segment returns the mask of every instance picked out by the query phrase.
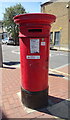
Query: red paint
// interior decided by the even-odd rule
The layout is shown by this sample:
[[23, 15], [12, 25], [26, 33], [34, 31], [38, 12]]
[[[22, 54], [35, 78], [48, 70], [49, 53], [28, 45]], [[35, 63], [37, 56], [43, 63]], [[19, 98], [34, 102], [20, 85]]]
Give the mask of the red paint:
[[[49, 59], [49, 44], [50, 28], [51, 28], [50, 24], [54, 22], [56, 18], [54, 15], [45, 14], [41, 13], [36, 13], [32, 14], [28, 14], [18, 15], [14, 17], [14, 21], [18, 24], [20, 25], [20, 31], [19, 35], [20, 39], [20, 54], [21, 70], [21, 85], [23, 89], [33, 92], [37, 91], [41, 91], [47, 89], [48, 87], [48, 67], [49, 61], [48, 63]], [[30, 39], [33, 39], [31, 38], [36, 39], [40, 39], [40, 41], [39, 46], [40, 44], [39, 50], [40, 48], [40, 53], [30, 53]], [[37, 55], [39, 56], [40, 54], [40, 59], [26, 59], [27, 54], [28, 55]], [[33, 32], [30, 30], [36, 30], [35, 29], [43, 30], [38, 32], [35, 31]], [[43, 46], [42, 47], [41, 42], [45, 42], [45, 46]]]

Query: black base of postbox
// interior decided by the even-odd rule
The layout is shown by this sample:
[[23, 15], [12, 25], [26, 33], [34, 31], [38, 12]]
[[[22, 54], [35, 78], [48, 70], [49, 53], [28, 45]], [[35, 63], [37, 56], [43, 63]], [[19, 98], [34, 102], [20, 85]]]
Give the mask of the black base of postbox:
[[44, 107], [48, 105], [48, 89], [42, 90], [44, 91], [34, 92], [30, 92], [21, 88], [21, 99], [23, 104], [27, 107], [34, 109], [40, 108]]

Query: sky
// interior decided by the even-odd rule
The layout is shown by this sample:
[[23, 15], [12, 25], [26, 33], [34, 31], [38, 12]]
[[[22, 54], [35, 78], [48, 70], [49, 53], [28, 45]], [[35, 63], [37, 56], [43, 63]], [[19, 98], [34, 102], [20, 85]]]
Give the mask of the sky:
[[[5, 12], [5, 8], [15, 5], [18, 3], [22, 3], [20, 4], [25, 8], [26, 12], [31, 13], [40, 13], [41, 11], [41, 7], [39, 6], [43, 3], [48, 1], [49, 0], [44, 1], [46, 0], [39, 1], [41, 0], [32, 0], [32, 2], [29, 0], [26, 1], [26, 3], [25, 0], [4, 0], [0, 0], [0, 20], [4, 19], [3, 18], [3, 13]], [[21, 2], [23, 1], [24, 1], [25, 2]], [[18, 1], [18, 2], [17, 3], [17, 1]]]

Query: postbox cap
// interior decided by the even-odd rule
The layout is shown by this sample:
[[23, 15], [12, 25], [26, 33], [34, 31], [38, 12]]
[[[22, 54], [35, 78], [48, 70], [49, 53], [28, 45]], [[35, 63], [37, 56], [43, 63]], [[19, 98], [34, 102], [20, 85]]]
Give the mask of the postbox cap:
[[22, 23], [46, 23], [50, 24], [54, 22], [55, 22], [56, 18], [56, 16], [51, 14], [41, 13], [26, 13], [28, 14], [23, 14], [17, 15], [13, 18], [15, 23], [19, 24]]

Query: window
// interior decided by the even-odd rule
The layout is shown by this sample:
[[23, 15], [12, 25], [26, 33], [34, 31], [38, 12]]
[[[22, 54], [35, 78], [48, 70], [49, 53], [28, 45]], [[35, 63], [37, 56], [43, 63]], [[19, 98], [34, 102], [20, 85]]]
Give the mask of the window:
[[51, 32], [50, 35], [50, 44], [54, 43], [53, 42], [53, 32]]
[[60, 31], [56, 32], [55, 31], [54, 41], [54, 45], [59, 45], [60, 43]]

